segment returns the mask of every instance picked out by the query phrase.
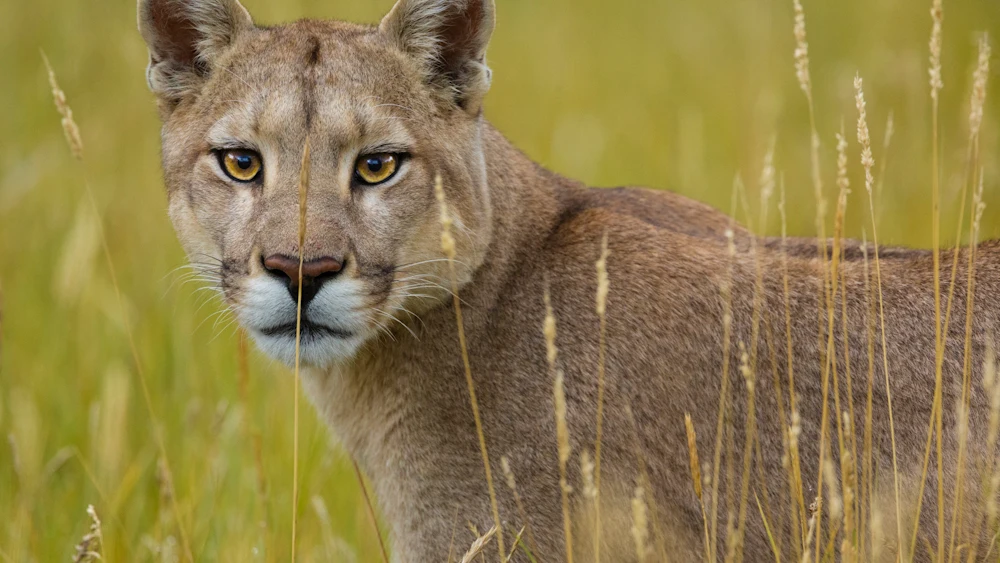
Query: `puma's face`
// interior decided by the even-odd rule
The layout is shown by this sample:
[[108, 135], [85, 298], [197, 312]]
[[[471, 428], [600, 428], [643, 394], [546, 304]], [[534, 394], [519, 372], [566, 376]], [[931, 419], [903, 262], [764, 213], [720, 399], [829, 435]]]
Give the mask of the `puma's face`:
[[[377, 29], [334, 22], [301, 22], [274, 28], [257, 28], [237, 0], [144, 0], [140, 5], [140, 27], [150, 47], [149, 82], [159, 97], [163, 121], [163, 156], [171, 219], [192, 263], [217, 275], [227, 304], [265, 352], [287, 363], [294, 362], [298, 297], [302, 294], [301, 357], [304, 364], [321, 366], [353, 357], [358, 348], [381, 332], [396, 331], [414, 315], [447, 295], [448, 269], [441, 251], [440, 208], [435, 197], [435, 178], [440, 175], [457, 234], [460, 282], [467, 281], [490, 240], [490, 216], [480, 138], [480, 103], [490, 76], [482, 59], [492, 22], [492, 1], [402, 0]], [[300, 247], [300, 187], [306, 185], [304, 245]]]

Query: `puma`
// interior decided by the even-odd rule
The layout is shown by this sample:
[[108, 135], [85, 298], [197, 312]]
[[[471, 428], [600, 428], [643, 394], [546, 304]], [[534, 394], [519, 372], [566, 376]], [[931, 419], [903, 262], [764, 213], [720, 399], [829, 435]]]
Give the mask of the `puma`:
[[[595, 309], [596, 263], [607, 236], [606, 383], [601, 461], [601, 561], [704, 560], [703, 508], [692, 487], [684, 415], [690, 412], [702, 460], [711, 473], [723, 374], [729, 375], [722, 467], [718, 479], [704, 488], [705, 506], [718, 505], [717, 557], [731, 549], [746, 562], [772, 560], [769, 532], [786, 555], [806, 533], [807, 507], [793, 523], [784, 451], [792, 419], [788, 371], [794, 375], [805, 506], [815, 500], [824, 387], [833, 378], [821, 360], [827, 349], [824, 271], [830, 271], [814, 240], [758, 239], [717, 210], [675, 194], [634, 188], [592, 189], [544, 169], [513, 147], [482, 115], [491, 77], [485, 55], [495, 20], [494, 0], [400, 0], [377, 26], [308, 20], [272, 27], [258, 27], [238, 0], [138, 0], [139, 27], [151, 53], [147, 76], [162, 118], [162, 156], [171, 220], [192, 263], [216, 276], [227, 305], [264, 352], [289, 364], [295, 362], [297, 301], [302, 293], [301, 361], [306, 392], [333, 433], [371, 478], [398, 562], [447, 561], [454, 530], [488, 530], [495, 524], [463, 364], [435, 181], [440, 178], [456, 244], [455, 273], [469, 356], [506, 546], [526, 527], [513, 561], [560, 561], [566, 553], [551, 375], [542, 330], [547, 289], [557, 325], [558, 368], [564, 375], [571, 457], [568, 465], [577, 560], [593, 559], [594, 526], [586, 506], [580, 456], [595, 453], [600, 321]], [[912, 519], [935, 385], [933, 256], [929, 251], [881, 248], [880, 271], [898, 473], [894, 468], [875, 283], [874, 248], [847, 241], [837, 275], [845, 281], [836, 295], [833, 342], [841, 412], [829, 388], [825, 457], [840, 470], [836, 428], [840, 419], [861, 443], [871, 388], [874, 491], [855, 491], [862, 511], [881, 513], [890, 560], [896, 552], [895, 481], [898, 477], [903, 514]], [[1000, 318], [1000, 246], [990, 241], [977, 249], [971, 350], [970, 459], [984, 461], [997, 444], [986, 444], [990, 397], [981, 384], [988, 340]], [[961, 250], [943, 371], [945, 498], [951, 520], [965, 341], [967, 250]], [[936, 545], [936, 477], [932, 460], [915, 559], [929, 558], [924, 542]], [[632, 537], [632, 497], [643, 482], [650, 525], [650, 553], [637, 554]], [[748, 420], [753, 423], [745, 526], [725, 522], [739, 508]], [[302, 163], [309, 169], [305, 245], [299, 246], [299, 182]], [[965, 495], [979, 505], [981, 477], [968, 464]], [[515, 477], [523, 512], [503, 480], [502, 457]], [[774, 519], [766, 526], [755, 500], [767, 502]], [[942, 295], [950, 292], [950, 275], [943, 274]], [[853, 459], [859, 480], [865, 460]], [[950, 251], [941, 260], [950, 274]]]

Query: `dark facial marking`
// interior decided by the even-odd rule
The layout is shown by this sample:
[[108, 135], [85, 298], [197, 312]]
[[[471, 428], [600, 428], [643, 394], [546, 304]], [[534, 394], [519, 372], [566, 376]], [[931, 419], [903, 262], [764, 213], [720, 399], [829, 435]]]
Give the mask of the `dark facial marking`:
[[319, 40], [315, 37], [311, 37], [310, 41], [312, 44], [312, 49], [309, 54], [308, 61], [308, 66], [315, 66], [319, 63], [321, 46]]
[[305, 70], [302, 74], [303, 110], [305, 118], [307, 131], [311, 129], [311, 125], [316, 106], [315, 93], [317, 78], [317, 68], [320, 58], [321, 45], [319, 39], [315, 36], [311, 36], [308, 41], [309, 49], [305, 58]]

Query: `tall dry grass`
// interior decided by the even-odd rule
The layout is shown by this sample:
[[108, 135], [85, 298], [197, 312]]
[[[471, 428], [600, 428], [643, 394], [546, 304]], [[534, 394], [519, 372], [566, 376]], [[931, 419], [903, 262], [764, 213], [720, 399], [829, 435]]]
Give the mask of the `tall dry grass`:
[[453, 223], [445, 196], [442, 179], [439, 174], [435, 179], [434, 191], [440, 208], [440, 221], [442, 226], [441, 241], [441, 249], [448, 261], [453, 301], [459, 338], [459, 342], [471, 405], [481, 452], [494, 523], [499, 556], [502, 561], [505, 555], [503, 531], [499, 514], [497, 501], [483, 428], [478, 405], [465, 336], [456, 267], [456, 245], [450, 230]]

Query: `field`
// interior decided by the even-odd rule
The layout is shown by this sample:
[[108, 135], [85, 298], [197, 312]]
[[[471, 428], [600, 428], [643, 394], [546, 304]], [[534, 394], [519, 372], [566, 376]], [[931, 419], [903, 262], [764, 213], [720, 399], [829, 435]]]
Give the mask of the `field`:
[[[166, 216], [155, 103], [145, 84], [146, 49], [136, 30], [133, 0], [41, 1], [0, 3], [0, 337], [0, 534], [0, 561], [68, 561], [91, 522], [85, 507], [93, 503], [103, 522], [105, 561], [182, 561], [188, 549], [198, 561], [286, 561], [291, 536], [293, 385], [291, 373], [246, 345], [219, 303], [181, 268], [186, 262]], [[618, 0], [498, 0], [498, 26], [489, 54], [495, 80], [485, 106], [488, 119], [533, 158], [560, 173], [603, 186], [639, 184], [669, 189], [728, 210], [734, 177], [742, 178], [754, 203], [764, 157], [773, 143], [775, 168], [787, 192], [789, 234], [816, 234], [808, 105], [795, 74], [792, 0]], [[928, 73], [930, 1], [896, 0], [805, 1], [820, 167], [830, 210], [836, 204], [836, 132], [846, 130], [852, 190], [846, 210], [845, 234], [855, 238], [872, 234], [855, 129], [854, 76], [864, 77], [878, 183], [875, 202], [880, 243], [932, 246], [932, 111]], [[298, 550], [302, 561], [380, 561], [378, 541], [352, 466], [308, 407], [301, 414]], [[1000, 38], [1000, 12], [991, 0], [965, 0], [944, 5], [939, 151], [941, 157], [942, 245], [953, 245], [968, 150], [970, 93], [979, 37]], [[307, 17], [377, 22], [392, 0], [245, 0], [260, 24]], [[980, 238], [1000, 238], [999, 83], [995, 56], [980, 143], [985, 203]], [[54, 107], [42, 50], [57, 74], [82, 135], [84, 159], [73, 160]], [[781, 232], [776, 211], [764, 231]], [[887, 147], [884, 139], [890, 115], [894, 131]], [[103, 230], [113, 271], [105, 261]]]

